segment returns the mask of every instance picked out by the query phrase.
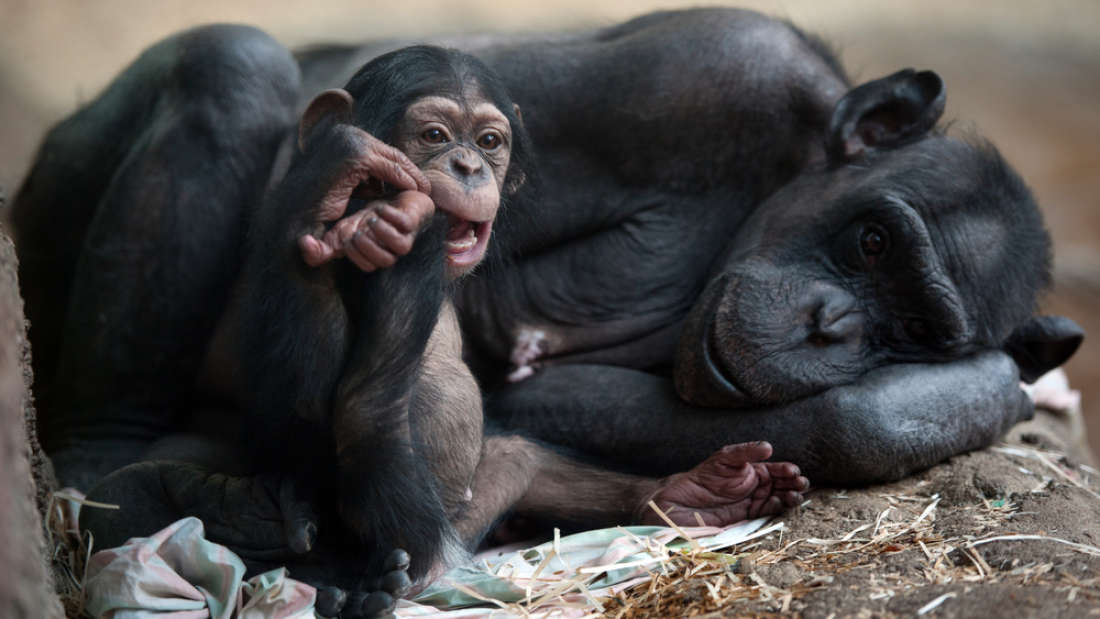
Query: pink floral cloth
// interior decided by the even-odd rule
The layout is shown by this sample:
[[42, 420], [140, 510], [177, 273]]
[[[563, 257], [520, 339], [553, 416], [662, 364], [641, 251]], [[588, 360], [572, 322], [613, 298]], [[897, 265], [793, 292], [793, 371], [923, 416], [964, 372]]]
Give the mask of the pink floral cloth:
[[285, 568], [276, 569], [243, 581], [245, 567], [241, 559], [225, 547], [205, 540], [202, 521], [189, 516], [146, 538], [133, 538], [121, 547], [97, 552], [90, 558], [85, 582], [86, 608], [92, 616], [122, 619], [157, 613], [159, 617], [174, 619], [243, 619], [312, 617], [316, 593], [313, 587], [288, 578]]

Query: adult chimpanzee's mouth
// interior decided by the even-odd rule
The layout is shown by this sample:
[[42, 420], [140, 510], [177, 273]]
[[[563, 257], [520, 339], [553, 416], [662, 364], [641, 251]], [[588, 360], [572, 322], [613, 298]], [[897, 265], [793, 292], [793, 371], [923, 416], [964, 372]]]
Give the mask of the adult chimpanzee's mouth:
[[703, 339], [703, 357], [704, 369], [709, 375], [716, 389], [726, 406], [735, 407], [745, 406], [751, 402], [751, 398], [745, 389], [740, 386], [730, 373], [728, 368], [718, 359], [714, 347], [719, 344], [715, 340], [716, 336], [712, 326]]
[[458, 267], [470, 267], [478, 263], [484, 254], [491, 231], [492, 221], [478, 222], [472, 222], [452, 216], [448, 219], [450, 224], [445, 243], [449, 263]]

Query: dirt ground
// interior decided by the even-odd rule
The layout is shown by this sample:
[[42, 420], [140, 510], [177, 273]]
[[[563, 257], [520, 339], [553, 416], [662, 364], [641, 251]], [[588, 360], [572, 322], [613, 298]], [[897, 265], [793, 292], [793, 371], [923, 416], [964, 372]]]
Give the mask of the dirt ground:
[[730, 556], [681, 560], [668, 576], [629, 592], [608, 606], [609, 617], [702, 616], [798, 616], [807, 618], [852, 617], [912, 617], [944, 596], [940, 604], [924, 612], [934, 617], [1085, 617], [1100, 613], [1100, 487], [1095, 470], [1081, 464], [1082, 451], [1072, 445], [1072, 417], [1042, 411], [1033, 421], [1019, 425], [1001, 445], [955, 458], [901, 482], [860, 489], [814, 491], [801, 509], [781, 517], [787, 526], [781, 535], [773, 533], [761, 543], [733, 549]]
[[[1100, 4], [1092, 0], [1056, 0], [1040, 3], [1015, 0], [995, 3], [968, 3], [945, 0], [892, 2], [788, 0], [781, 2], [751, 0], [741, 5], [788, 18], [834, 42], [856, 78], [873, 78], [906, 66], [935, 69], [948, 82], [948, 117], [962, 130], [977, 130], [992, 138], [1034, 188], [1056, 241], [1056, 289], [1046, 303], [1047, 311], [1070, 315], [1092, 333], [1100, 333], [1100, 127]], [[513, 3], [500, 0], [467, 0], [461, 4], [429, 1], [332, 0], [323, 4], [277, 0], [198, 0], [149, 3], [141, 0], [0, 0], [0, 185], [14, 193], [47, 127], [91, 97], [145, 46], [175, 30], [209, 21], [238, 21], [262, 26], [291, 47], [317, 41], [362, 41], [373, 37], [425, 35], [444, 32], [557, 29], [609, 23], [655, 8], [676, 6], [675, 0], [562, 0], [552, 3]], [[1084, 392], [1085, 414], [1093, 445], [1100, 445], [1100, 345], [1089, 340], [1067, 367], [1073, 384]]]

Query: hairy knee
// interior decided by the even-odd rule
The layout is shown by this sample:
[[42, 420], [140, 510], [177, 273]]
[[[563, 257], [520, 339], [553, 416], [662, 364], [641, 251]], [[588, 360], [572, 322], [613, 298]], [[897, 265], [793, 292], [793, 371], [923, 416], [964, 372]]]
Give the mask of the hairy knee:
[[533, 443], [526, 438], [516, 435], [504, 435], [500, 436], [490, 436], [485, 439], [483, 461], [495, 461], [506, 462], [516, 465], [526, 465], [533, 464], [535, 455], [532, 449]]

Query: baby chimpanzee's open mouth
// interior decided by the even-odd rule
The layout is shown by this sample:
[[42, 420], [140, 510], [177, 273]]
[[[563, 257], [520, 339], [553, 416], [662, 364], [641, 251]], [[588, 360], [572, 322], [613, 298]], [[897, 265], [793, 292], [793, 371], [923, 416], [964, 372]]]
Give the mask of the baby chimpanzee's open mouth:
[[492, 221], [480, 222], [473, 222], [450, 216], [449, 221], [450, 225], [445, 243], [449, 263], [460, 268], [468, 268], [477, 264], [483, 257], [491, 231]]

